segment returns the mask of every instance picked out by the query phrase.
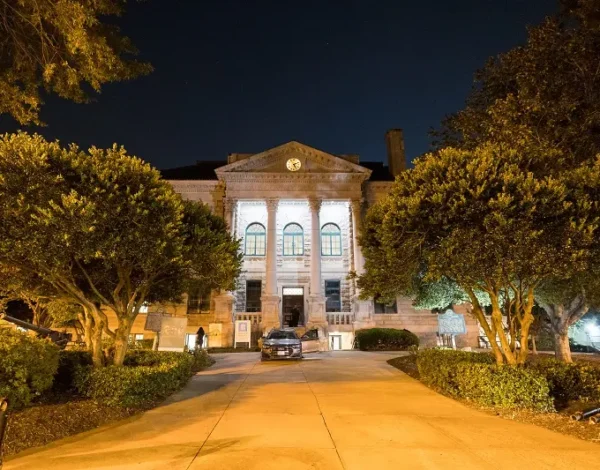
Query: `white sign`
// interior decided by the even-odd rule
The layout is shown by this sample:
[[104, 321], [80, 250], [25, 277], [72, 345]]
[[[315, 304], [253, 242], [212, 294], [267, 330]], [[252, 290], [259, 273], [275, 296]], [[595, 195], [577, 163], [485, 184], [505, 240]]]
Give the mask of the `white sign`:
[[467, 333], [465, 320], [463, 315], [455, 313], [453, 310], [449, 309], [444, 312], [444, 314], [437, 315], [438, 323], [438, 330], [439, 334], [445, 334], [452, 335], [465, 334]]
[[247, 320], [235, 320], [235, 332], [234, 349], [237, 343], [247, 343], [250, 347], [251, 339], [251, 321]]
[[183, 352], [185, 344], [187, 323], [187, 317], [165, 317], [167, 316], [161, 318], [161, 326], [159, 336], [159, 340], [158, 351], [176, 351]]

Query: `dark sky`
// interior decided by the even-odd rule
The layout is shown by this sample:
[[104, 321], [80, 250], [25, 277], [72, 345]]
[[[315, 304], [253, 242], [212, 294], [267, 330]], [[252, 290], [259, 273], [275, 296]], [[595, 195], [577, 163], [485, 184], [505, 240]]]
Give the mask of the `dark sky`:
[[[395, 0], [317, 1], [149, 0], [143, 3], [131, 2], [121, 25], [141, 51], [141, 57], [154, 65], [155, 73], [134, 81], [108, 85], [94, 104], [77, 105], [55, 98], [48, 99], [42, 117], [50, 126], [40, 130], [46, 137], [75, 142], [84, 147], [123, 144], [129, 151], [162, 168], [191, 164], [198, 160], [224, 159], [230, 152], [258, 152], [293, 139], [332, 153], [358, 153], [363, 160], [385, 160], [384, 134], [387, 128], [403, 127], [409, 160], [429, 150], [428, 128], [436, 126], [444, 115], [460, 108], [472, 82], [472, 74], [488, 57], [524, 41], [526, 24], [534, 24], [556, 9], [557, 0]], [[0, 119], [0, 131], [11, 131], [19, 128], [6, 115]]]

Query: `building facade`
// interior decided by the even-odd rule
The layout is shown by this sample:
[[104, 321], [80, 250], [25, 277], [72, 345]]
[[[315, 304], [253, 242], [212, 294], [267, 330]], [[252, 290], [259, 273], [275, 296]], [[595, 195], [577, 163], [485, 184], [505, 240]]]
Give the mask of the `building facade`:
[[[244, 255], [243, 268], [236, 290], [228, 293], [193, 292], [188, 294], [186, 309], [190, 339], [200, 325], [207, 332], [210, 346], [230, 346], [233, 340], [233, 323], [235, 319], [251, 320], [257, 336], [273, 327], [292, 326], [318, 331], [322, 349], [351, 349], [356, 329], [378, 326], [409, 329], [421, 337], [425, 344], [436, 345], [436, 317], [431, 312], [413, 310], [410, 299], [398, 298], [395, 305], [384, 305], [372, 300], [361, 300], [356, 282], [348, 276], [353, 272], [362, 274], [365, 262], [357, 239], [367, 209], [388, 193], [396, 175], [406, 167], [402, 130], [390, 130], [386, 135], [389, 163], [360, 162], [358, 155], [334, 155], [295, 141], [255, 154], [230, 154], [225, 162], [199, 162], [195, 165], [162, 171], [163, 175], [184, 198], [209, 205], [216, 214], [223, 216], [234, 237], [239, 238]], [[462, 345], [477, 346], [477, 325], [466, 315], [470, 333], [461, 339]]]

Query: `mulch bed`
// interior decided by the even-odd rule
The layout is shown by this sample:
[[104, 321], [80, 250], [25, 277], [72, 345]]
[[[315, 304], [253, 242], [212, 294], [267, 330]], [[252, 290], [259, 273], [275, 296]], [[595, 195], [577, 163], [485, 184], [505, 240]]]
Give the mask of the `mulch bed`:
[[[574, 421], [569, 417], [576, 411], [580, 411], [584, 409], [591, 408], [589, 404], [576, 403], [556, 413], [544, 413], [521, 410], [501, 410], [482, 407], [465, 400], [457, 400], [469, 407], [477, 409], [480, 411], [507, 419], [513, 420], [524, 423], [540, 426], [559, 433], [576, 437], [590, 442], [600, 443], [600, 424], [591, 424], [581, 421]], [[416, 360], [416, 356], [410, 355], [392, 359], [386, 362], [419, 381], [419, 375]], [[590, 360], [586, 358], [576, 358], [580, 360]]]
[[56, 440], [96, 428], [100, 426], [126, 418], [145, 410], [114, 407], [98, 404], [89, 399], [76, 399], [60, 403], [41, 403], [9, 414], [4, 446], [4, 455], [8, 456], [32, 447], [42, 446]]

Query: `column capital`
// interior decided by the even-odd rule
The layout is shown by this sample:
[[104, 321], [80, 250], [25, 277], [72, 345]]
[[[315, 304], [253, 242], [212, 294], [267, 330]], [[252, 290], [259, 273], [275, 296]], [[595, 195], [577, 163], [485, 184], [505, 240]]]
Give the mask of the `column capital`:
[[352, 198], [350, 201], [351, 206], [353, 210], [358, 211], [356, 210], [360, 211], [362, 208], [362, 207], [364, 200], [363, 198], [358, 197], [356, 198]]
[[322, 200], [318, 198], [309, 198], [308, 201], [311, 211], [318, 212], [320, 209], [322, 204]]
[[227, 211], [231, 211], [237, 202], [237, 199], [229, 197], [225, 197], [227, 198], [224, 198], [224, 209]]
[[279, 202], [279, 199], [277, 198], [268, 198], [264, 201], [266, 202], [267, 209], [269, 212], [273, 212], [277, 210]]

